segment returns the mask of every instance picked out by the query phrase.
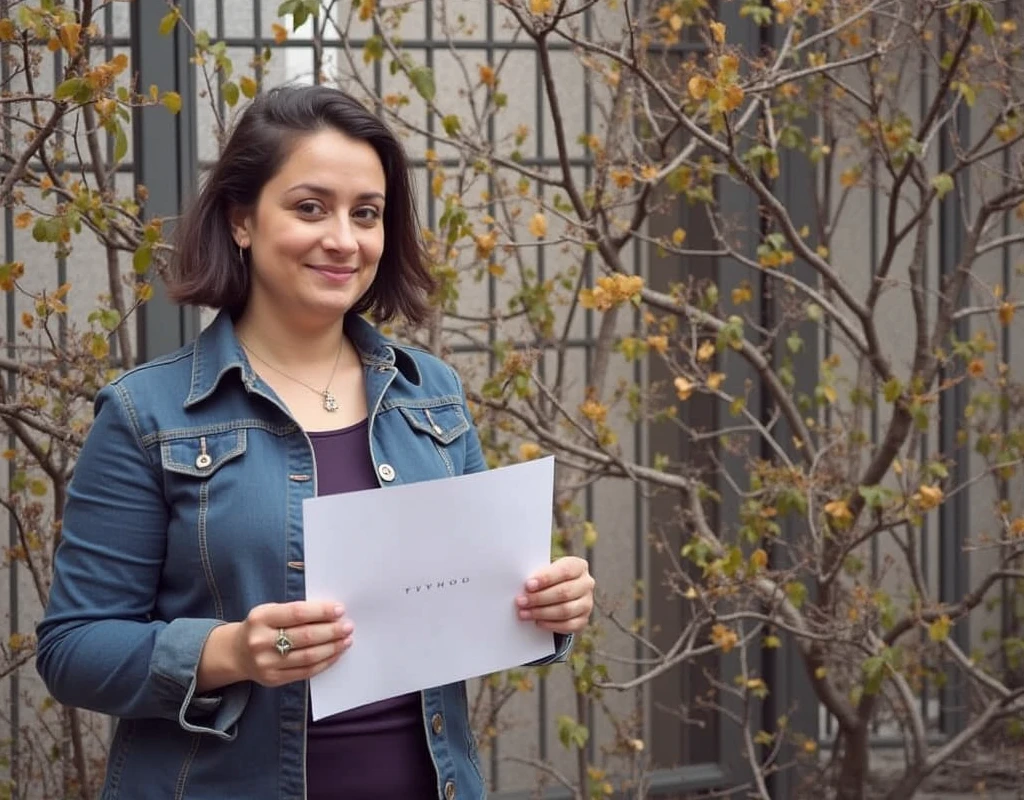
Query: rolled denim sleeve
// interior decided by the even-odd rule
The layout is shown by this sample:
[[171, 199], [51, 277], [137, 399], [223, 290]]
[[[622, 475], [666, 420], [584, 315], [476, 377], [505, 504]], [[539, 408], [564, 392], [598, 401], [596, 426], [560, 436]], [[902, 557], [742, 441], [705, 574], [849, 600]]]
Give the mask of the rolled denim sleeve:
[[215, 619], [158, 619], [156, 605], [158, 588], [161, 584], [169, 514], [163, 493], [161, 470], [144, 448], [131, 406], [121, 386], [115, 383], [102, 389], [96, 401], [95, 420], [81, 452], [69, 489], [46, 614], [38, 626], [37, 669], [54, 698], [63, 704], [85, 708], [122, 718], [162, 718], [176, 720], [187, 730], [231, 739], [252, 687], [237, 683], [216, 694], [196, 696], [198, 662], [209, 633], [223, 621]]

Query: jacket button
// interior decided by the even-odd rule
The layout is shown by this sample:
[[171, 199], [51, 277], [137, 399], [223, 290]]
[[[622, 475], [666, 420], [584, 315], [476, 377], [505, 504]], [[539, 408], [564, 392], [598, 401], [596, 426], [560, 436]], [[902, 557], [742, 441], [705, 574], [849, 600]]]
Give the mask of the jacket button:
[[453, 800], [456, 796], [456, 787], [454, 781], [447, 781], [444, 788], [444, 793], [446, 800]]
[[209, 455], [205, 453], [201, 453], [195, 460], [195, 464], [196, 468], [201, 469], [205, 469], [209, 467], [212, 463], [212, 459]]
[[433, 715], [431, 722], [432, 728], [434, 733], [439, 736], [443, 733], [443, 718], [441, 714], [438, 713]]
[[390, 482], [394, 480], [396, 476], [395, 469], [389, 464], [385, 463], [378, 466], [378, 474], [381, 479], [386, 482]]

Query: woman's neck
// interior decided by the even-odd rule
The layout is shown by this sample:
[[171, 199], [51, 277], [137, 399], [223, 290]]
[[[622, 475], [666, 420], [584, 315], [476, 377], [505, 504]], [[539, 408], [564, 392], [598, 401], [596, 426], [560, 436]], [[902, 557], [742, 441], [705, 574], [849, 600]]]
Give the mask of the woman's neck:
[[249, 306], [235, 323], [236, 336], [247, 346], [263, 357], [275, 363], [304, 364], [317, 364], [335, 361], [343, 341], [343, 317], [328, 323], [318, 324], [311, 322], [299, 325], [276, 314]]

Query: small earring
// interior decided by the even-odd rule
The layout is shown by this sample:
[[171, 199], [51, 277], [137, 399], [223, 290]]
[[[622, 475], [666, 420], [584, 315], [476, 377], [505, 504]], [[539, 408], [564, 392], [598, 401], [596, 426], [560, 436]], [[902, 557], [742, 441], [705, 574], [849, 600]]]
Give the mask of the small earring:
[[243, 248], [240, 244], [237, 247], [240, 261], [244, 267], [246, 265], [246, 261]]

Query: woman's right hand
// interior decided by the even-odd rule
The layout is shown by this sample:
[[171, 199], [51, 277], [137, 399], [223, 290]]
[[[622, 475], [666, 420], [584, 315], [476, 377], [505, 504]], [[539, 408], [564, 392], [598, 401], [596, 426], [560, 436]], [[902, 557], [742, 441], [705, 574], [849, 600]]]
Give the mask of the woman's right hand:
[[[283, 604], [273, 603], [254, 607], [243, 622], [220, 625], [211, 632], [200, 659], [197, 691], [206, 692], [243, 680], [250, 680], [270, 688], [309, 678], [323, 671], [336, 662], [352, 642], [353, 624], [344, 618], [344, 608], [338, 604], [327, 602], [297, 601]], [[276, 642], [282, 630], [293, 645], [283, 656], [276, 646]]]

